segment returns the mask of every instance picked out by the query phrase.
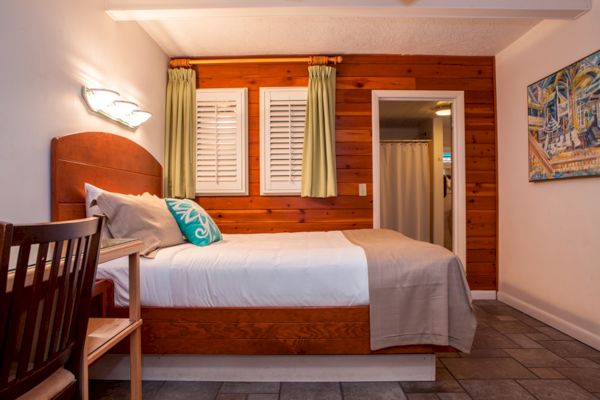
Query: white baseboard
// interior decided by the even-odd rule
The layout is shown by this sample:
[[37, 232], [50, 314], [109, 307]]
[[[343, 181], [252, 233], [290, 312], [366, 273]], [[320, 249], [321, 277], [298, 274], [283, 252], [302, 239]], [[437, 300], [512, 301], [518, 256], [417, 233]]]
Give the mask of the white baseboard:
[[[225, 356], [169, 355], [160, 356], [148, 355], [143, 356], [143, 380], [214, 381], [281, 382], [321, 382], [332, 381], [337, 382], [380, 381], [435, 381], [435, 354], [400, 354], [396, 355], [331, 356]], [[129, 359], [128, 355], [107, 354], [91, 367], [89, 373], [91, 379], [129, 380]]]
[[593, 332], [591, 331], [576, 325], [564, 319], [550, 313], [540, 308], [509, 294], [502, 292], [498, 292], [498, 300], [499, 300], [547, 324], [584, 343], [600, 351], [600, 332]]
[[497, 292], [494, 290], [471, 290], [471, 296], [473, 300], [496, 300], [497, 296]]

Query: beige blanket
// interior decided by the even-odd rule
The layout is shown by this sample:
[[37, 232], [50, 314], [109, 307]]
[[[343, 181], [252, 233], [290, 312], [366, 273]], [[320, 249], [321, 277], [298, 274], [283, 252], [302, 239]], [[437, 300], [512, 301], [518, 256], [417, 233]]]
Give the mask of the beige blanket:
[[364, 249], [368, 264], [370, 307], [370, 335], [371, 349], [376, 350], [393, 346], [428, 344], [433, 345], [449, 345], [463, 352], [469, 352], [473, 341], [476, 325], [476, 321], [471, 302], [470, 292], [462, 265], [458, 257], [443, 247], [411, 239], [395, 231], [379, 229], [374, 229], [342, 231], [349, 240]]

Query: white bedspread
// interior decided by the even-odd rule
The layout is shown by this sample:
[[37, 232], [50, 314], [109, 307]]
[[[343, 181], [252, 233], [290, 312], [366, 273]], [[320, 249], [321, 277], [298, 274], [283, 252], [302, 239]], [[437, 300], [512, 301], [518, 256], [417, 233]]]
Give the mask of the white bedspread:
[[[364, 305], [369, 304], [368, 273], [366, 257], [362, 248], [353, 244], [339, 231], [315, 232], [223, 235], [225, 240], [206, 247], [184, 244], [160, 250], [155, 259], [141, 259], [140, 276], [141, 302], [143, 306], [174, 307], [259, 307], [292, 306], [341, 306]], [[97, 279], [112, 279], [115, 283], [115, 301], [118, 306], [128, 305], [128, 275], [127, 258], [98, 265]]]

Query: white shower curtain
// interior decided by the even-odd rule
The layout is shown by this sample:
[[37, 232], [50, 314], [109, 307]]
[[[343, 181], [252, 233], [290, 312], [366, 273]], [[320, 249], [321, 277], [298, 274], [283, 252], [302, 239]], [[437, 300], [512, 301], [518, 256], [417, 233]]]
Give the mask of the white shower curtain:
[[430, 223], [431, 207], [431, 156], [428, 142], [408, 142], [406, 143], [382, 143], [380, 147], [381, 213], [381, 227], [395, 230], [417, 240], [431, 241]]

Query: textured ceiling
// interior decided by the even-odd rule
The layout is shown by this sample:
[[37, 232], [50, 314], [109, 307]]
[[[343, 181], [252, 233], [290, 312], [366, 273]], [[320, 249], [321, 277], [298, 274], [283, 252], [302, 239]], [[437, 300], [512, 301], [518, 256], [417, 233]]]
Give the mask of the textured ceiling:
[[142, 21], [138, 22], [169, 56], [218, 56], [300, 54], [374, 54], [378, 53], [395, 54], [475, 55], [495, 55], [535, 25], [538, 20], [516, 19], [464, 19], [430, 18], [331, 16], [306, 16], [302, 17], [286, 16], [250, 17], [197, 17]]

